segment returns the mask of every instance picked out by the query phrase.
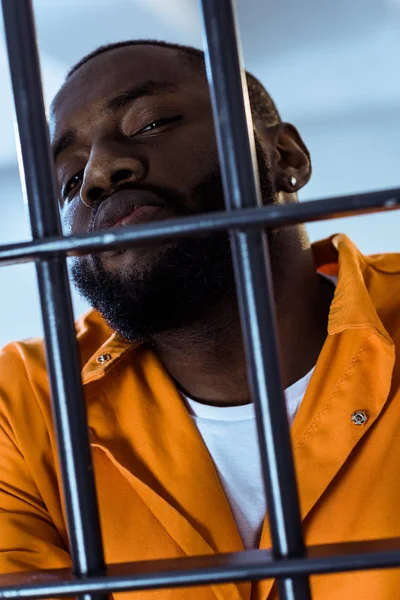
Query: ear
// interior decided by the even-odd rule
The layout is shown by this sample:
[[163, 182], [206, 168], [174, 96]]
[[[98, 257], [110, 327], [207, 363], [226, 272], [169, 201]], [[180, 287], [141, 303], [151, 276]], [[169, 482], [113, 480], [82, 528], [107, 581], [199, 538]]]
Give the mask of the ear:
[[[292, 124], [286, 123], [279, 123], [270, 127], [263, 125], [261, 129], [257, 123], [256, 130], [261, 137], [270, 157], [272, 173], [275, 179], [275, 185], [277, 192], [293, 193], [297, 191], [307, 184], [311, 176], [311, 162], [309, 152], [296, 128]], [[291, 180], [293, 176], [296, 180], [296, 184], [292, 185]]]

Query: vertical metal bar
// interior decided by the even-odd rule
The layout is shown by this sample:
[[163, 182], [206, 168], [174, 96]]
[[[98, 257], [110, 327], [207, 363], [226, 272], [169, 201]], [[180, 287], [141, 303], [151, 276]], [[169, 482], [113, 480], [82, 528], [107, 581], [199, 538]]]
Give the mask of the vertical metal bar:
[[[265, 231], [260, 230], [248, 231], [234, 230], [231, 234], [232, 250], [252, 396], [255, 403], [259, 441], [274, 552], [276, 558], [305, 556], [298, 496], [278, 351], [276, 320], [270, 263]], [[227, 209], [261, 206], [261, 202], [251, 114], [233, 0], [201, 0], [207, 72], [210, 86]], [[308, 600], [311, 595], [307, 576], [278, 580], [280, 597], [286, 600]]]
[[[70, 292], [65, 259], [54, 257], [37, 263], [37, 272], [45, 337], [47, 361], [52, 397], [53, 414], [56, 430], [73, 567], [77, 575], [101, 573], [105, 567], [98, 510], [88, 433], [84, 396], [82, 390]], [[33, 238], [40, 239], [49, 236], [61, 235], [61, 230], [45, 114], [31, 0], [2, 0], [3, 13], [18, 129], [22, 163], [20, 167], [28, 202]]]

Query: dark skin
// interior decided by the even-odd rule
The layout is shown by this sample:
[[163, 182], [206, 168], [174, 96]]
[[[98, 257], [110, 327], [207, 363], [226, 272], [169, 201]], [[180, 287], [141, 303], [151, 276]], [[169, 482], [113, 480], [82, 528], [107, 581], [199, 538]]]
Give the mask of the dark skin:
[[[61, 200], [62, 222], [65, 234], [88, 232], [91, 226], [91, 205], [100, 189], [106, 194], [113, 188], [116, 173], [139, 185], [151, 184], [178, 190], [190, 199], [190, 190], [219, 163], [207, 79], [184, 64], [176, 50], [143, 45], [116, 49], [93, 58], [73, 75], [56, 97], [52, 108], [51, 135], [54, 146], [68, 130], [74, 130], [76, 138], [57, 156], [56, 167], [61, 195], [66, 183], [77, 173], [68, 196]], [[240, 329], [236, 299], [233, 293], [213, 306], [195, 322], [185, 327], [157, 334], [153, 339], [156, 352], [173, 378], [190, 396], [208, 404], [225, 406], [244, 404], [250, 401], [245, 357]], [[305, 375], [315, 364], [326, 336], [328, 315], [333, 293], [332, 286], [316, 274], [309, 242], [303, 226], [283, 228], [277, 235], [280, 256], [272, 265], [284, 384], [285, 388]], [[271, 126], [256, 120], [254, 124], [259, 141], [270, 159], [271, 171], [279, 203], [296, 201], [296, 191], [307, 183], [312, 172], [309, 153], [296, 129], [291, 124], [281, 123]], [[112, 272], [132, 268], [139, 274], [157, 257], [160, 246], [131, 249], [123, 254], [103, 253], [103, 265]], [[112, 112], [104, 109], [108, 101], [124, 91], [149, 80], [156, 83], [167, 82], [175, 86], [156, 95], [145, 96]], [[289, 183], [293, 175], [297, 181], [295, 189]]]

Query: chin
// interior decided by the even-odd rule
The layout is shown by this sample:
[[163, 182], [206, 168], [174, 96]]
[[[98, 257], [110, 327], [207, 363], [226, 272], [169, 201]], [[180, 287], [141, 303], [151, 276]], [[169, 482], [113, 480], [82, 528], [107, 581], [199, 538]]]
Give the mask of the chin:
[[137, 277], [149, 272], [161, 261], [172, 244], [172, 243], [154, 246], [146, 246], [126, 248], [101, 254], [101, 262], [104, 269], [112, 275], [119, 273], [122, 277], [131, 276]]

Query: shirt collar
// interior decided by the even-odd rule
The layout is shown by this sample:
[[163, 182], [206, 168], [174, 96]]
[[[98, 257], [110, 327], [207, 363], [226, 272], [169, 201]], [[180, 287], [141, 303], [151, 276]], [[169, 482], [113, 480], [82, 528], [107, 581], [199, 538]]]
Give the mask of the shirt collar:
[[86, 384], [90, 382], [95, 381], [101, 378], [123, 358], [141, 344], [139, 342], [134, 344], [126, 342], [119, 337], [117, 333], [113, 333], [96, 351], [90, 358], [84, 366], [82, 370], [82, 383]]
[[[363, 255], [351, 240], [345, 234], [337, 234], [313, 244], [312, 249], [317, 271], [330, 275], [338, 276], [338, 281], [330, 310], [328, 325], [328, 334], [333, 335], [349, 328], [374, 328], [391, 342], [391, 338], [384, 326], [378, 314], [372, 298], [370, 288], [372, 280], [371, 276], [374, 271], [379, 270], [391, 272], [391, 260], [386, 260], [377, 270], [375, 263], [380, 262], [379, 257]], [[398, 259], [395, 267], [398, 271]]]

